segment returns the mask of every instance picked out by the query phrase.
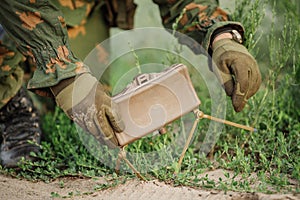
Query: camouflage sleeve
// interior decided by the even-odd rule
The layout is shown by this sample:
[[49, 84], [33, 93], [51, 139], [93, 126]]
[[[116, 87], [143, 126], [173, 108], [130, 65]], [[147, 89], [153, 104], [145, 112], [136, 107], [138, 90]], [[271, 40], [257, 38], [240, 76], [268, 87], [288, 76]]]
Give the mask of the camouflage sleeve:
[[36, 90], [39, 94], [44, 95], [50, 94], [49, 93], [48, 87], [56, 85], [60, 80], [75, 76], [77, 74], [88, 70], [79, 59], [76, 58], [70, 50], [69, 45], [66, 26], [61, 12], [47, 0], [41, 0], [37, 1], [33, 0], [2, 0], [0, 8], [0, 23], [15, 42], [22, 54], [33, 58], [37, 68], [28, 84], [28, 89]]
[[187, 44], [196, 54], [208, 52], [211, 56], [212, 52], [210, 47], [211, 41], [213, 34], [222, 30], [230, 28], [235, 29], [240, 32], [243, 38], [244, 33], [244, 29], [242, 25], [237, 22], [231, 21], [230, 16], [223, 10], [218, 6], [218, 0], [153, 0], [154, 3], [158, 4], [164, 27], [171, 30], [175, 30], [184, 34], [190, 37], [200, 44], [204, 48], [205, 52], [201, 52], [201, 50], [194, 47], [199, 45]]

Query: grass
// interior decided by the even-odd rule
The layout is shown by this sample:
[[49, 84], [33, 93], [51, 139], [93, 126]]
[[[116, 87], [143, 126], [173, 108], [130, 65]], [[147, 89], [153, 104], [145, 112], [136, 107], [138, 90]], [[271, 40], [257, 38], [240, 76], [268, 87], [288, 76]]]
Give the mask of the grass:
[[[250, 1], [240, 0], [233, 17], [243, 23], [246, 29], [247, 46], [254, 55], [263, 54], [264, 58], [261, 62], [263, 69], [263, 85], [257, 94], [249, 100], [248, 105], [242, 113], [235, 113], [229, 103], [227, 109], [226, 118], [231, 121], [256, 127], [258, 132], [251, 133], [235, 128], [226, 126], [212, 151], [207, 155], [200, 154], [195, 150], [199, 148], [199, 140], [209, 125], [209, 121], [201, 121], [196, 134], [198, 139], [193, 141], [184, 158], [181, 172], [174, 177], [179, 149], [174, 148], [169, 151], [165, 147], [174, 140], [174, 133], [173, 128], [181, 124], [178, 122], [174, 123], [174, 127], [168, 127], [168, 134], [159, 137], [142, 139], [128, 146], [127, 151], [131, 153], [138, 153], [136, 157], [131, 158], [132, 162], [139, 168], [150, 166], [143, 174], [147, 179], [158, 179], [175, 186], [184, 185], [194, 187], [211, 188], [223, 190], [248, 191], [257, 191], [266, 193], [281, 192], [299, 192], [300, 170], [300, 125], [299, 121], [300, 115], [299, 96], [300, 70], [299, 40], [299, 26], [296, 20], [292, 21], [287, 17], [283, 19], [285, 24], [280, 31], [276, 30], [276, 9], [273, 9], [273, 20], [270, 33], [260, 33], [258, 27], [262, 23], [265, 6], [264, 2], [259, 0], [248, 2]], [[45, 137], [41, 145], [42, 151], [37, 155], [32, 154], [40, 159], [35, 162], [22, 161], [19, 171], [0, 167], [0, 173], [9, 174], [31, 180], [39, 180], [50, 181], [59, 177], [74, 176], [82, 176], [86, 177], [105, 176], [111, 177], [111, 185], [98, 186], [97, 189], [107, 188], [120, 183], [121, 180], [133, 178], [134, 174], [130, 173], [124, 164], [122, 174], [117, 176], [112, 168], [105, 165], [90, 153], [79, 138], [78, 131], [74, 125], [60, 109], [56, 108], [55, 112], [45, 115], [43, 119], [43, 129]], [[151, 166], [147, 152], [159, 151], [158, 157], [162, 160], [168, 160], [163, 166]], [[216, 169], [224, 169], [224, 177], [215, 180], [208, 176], [200, 176], [205, 172]], [[210, 110], [210, 99], [205, 99], [202, 103], [204, 110]], [[261, 52], [259, 46], [269, 47], [267, 51]], [[105, 152], [100, 156], [117, 157]], [[135, 56], [142, 63], [144, 56]], [[53, 192], [52, 197], [59, 196]], [[258, 39], [267, 36], [263, 41]]]

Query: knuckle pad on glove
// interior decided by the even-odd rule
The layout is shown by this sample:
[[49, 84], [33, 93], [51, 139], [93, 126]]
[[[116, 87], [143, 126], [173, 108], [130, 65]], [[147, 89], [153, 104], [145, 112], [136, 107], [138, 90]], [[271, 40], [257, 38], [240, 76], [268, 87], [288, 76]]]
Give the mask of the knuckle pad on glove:
[[110, 123], [114, 130], [115, 131], [118, 133], [122, 132], [125, 128], [124, 122], [122, 120], [119, 114], [114, 109], [110, 111], [109, 118]]

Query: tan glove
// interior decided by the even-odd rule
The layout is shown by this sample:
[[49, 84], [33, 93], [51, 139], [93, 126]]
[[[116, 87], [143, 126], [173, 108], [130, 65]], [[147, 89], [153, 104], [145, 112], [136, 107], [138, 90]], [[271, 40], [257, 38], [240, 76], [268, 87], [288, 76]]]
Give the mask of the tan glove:
[[124, 125], [117, 111], [117, 106], [112, 101], [110, 97], [105, 93], [101, 84], [89, 73], [84, 73], [75, 78], [62, 81], [56, 86], [52, 87], [51, 89], [56, 99], [57, 104], [61, 107], [68, 116], [82, 128], [92, 134], [98, 141], [107, 145], [111, 148], [118, 146], [118, 141], [115, 134], [124, 130]]
[[259, 69], [257, 63], [253, 57], [244, 46], [231, 39], [222, 39], [215, 42], [212, 47], [213, 51], [213, 55], [212, 58], [215, 63], [213, 66], [213, 70], [226, 91], [226, 94], [231, 97], [233, 106], [236, 112], [240, 112], [244, 107], [247, 102], [247, 100], [257, 92], [260, 86], [261, 82], [261, 77]]

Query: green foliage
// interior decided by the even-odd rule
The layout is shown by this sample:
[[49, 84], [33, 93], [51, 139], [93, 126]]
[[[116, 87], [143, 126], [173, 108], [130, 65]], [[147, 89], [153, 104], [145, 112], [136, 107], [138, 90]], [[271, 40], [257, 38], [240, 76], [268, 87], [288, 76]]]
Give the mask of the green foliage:
[[261, 33], [257, 35], [257, 32], [265, 14], [265, 10], [266, 2], [265, 0], [257, 0], [249, 2], [250, 1], [244, 0], [239, 0], [241, 1], [236, 1], [236, 7], [235, 11], [232, 16], [232, 17], [234, 21], [238, 21], [242, 23], [245, 29], [245, 35], [244, 33], [245, 41], [245, 46], [249, 49], [247, 50], [251, 51], [256, 47], [260, 37], [261, 37]]
[[103, 176], [112, 172], [103, 166], [95, 157], [93, 157], [81, 142], [79, 138], [78, 133], [75, 126], [59, 108], [56, 108], [55, 113], [50, 113], [45, 116], [42, 124], [44, 136], [41, 146], [42, 150], [39, 154], [32, 154], [32, 156], [37, 157], [37, 161], [33, 162], [23, 160], [20, 165], [20, 169], [17, 174], [18, 176], [22, 176], [29, 179], [37, 179], [48, 180], [60, 177], [69, 176], [84, 176], [88, 177], [99, 176]]

